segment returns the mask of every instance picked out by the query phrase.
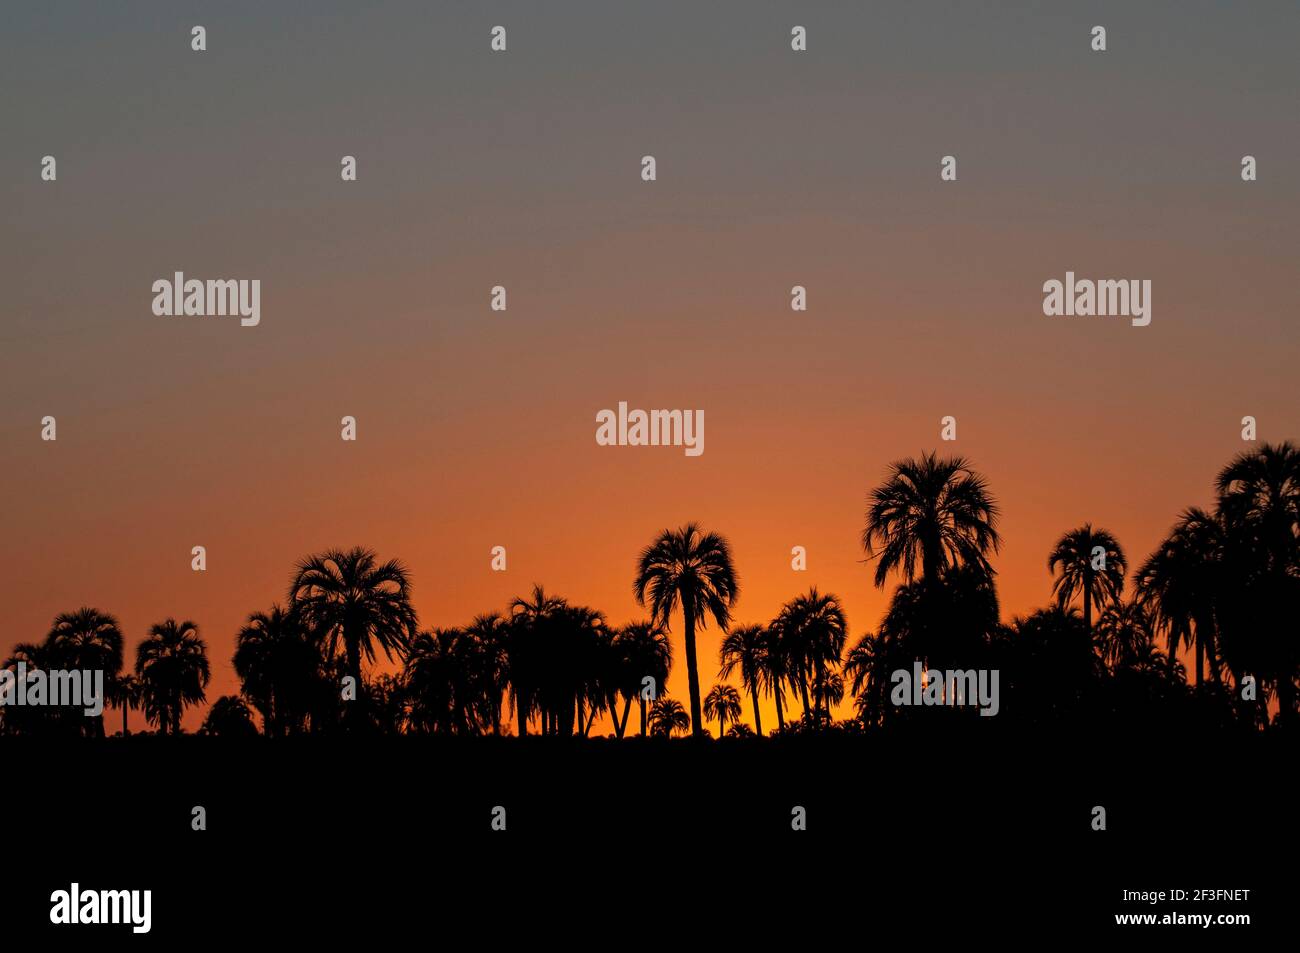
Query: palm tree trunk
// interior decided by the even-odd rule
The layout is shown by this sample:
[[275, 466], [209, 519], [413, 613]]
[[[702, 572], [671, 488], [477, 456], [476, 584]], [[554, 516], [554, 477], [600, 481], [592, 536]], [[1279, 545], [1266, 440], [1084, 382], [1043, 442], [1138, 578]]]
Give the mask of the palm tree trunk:
[[1085, 582], [1083, 596], [1084, 619], [1085, 629], [1088, 635], [1090, 642], [1092, 637], [1092, 626], [1091, 622], [1092, 612], [1091, 581], [1089, 577], [1085, 576]]
[[640, 696], [640, 736], [645, 738], [647, 725], [647, 706], [645, 696]]
[[779, 726], [779, 730], [783, 732], [785, 727], [784, 714], [783, 716], [782, 694], [779, 687], [774, 691], [774, 696], [775, 700]]
[[129, 707], [129, 702], [124, 698], [122, 703], [123, 711], [123, 736], [125, 737], [129, 735], [127, 722], [127, 718]]
[[701, 715], [701, 706], [695, 640], [695, 619], [689, 609], [684, 609], [684, 630], [686, 650], [692, 725], [691, 726], [693, 736], [700, 737], [704, 734]]
[[761, 719], [759, 709], [758, 695], [755, 689], [751, 693], [755, 718], [756, 734], [760, 737], [762, 737]]

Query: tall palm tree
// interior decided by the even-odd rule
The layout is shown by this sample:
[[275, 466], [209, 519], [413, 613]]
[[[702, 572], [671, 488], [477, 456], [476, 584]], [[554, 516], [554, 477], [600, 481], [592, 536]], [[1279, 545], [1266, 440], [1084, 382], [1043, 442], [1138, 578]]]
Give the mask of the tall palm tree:
[[[63, 669], [102, 672], [107, 696], [111, 695], [123, 665], [123, 639], [117, 619], [113, 616], [88, 607], [82, 607], [76, 611], [57, 615], [47, 636], [54, 667]], [[100, 737], [104, 735], [103, 717], [102, 713], [89, 724], [89, 733]]]
[[115, 680], [112, 699], [113, 703], [121, 707], [123, 718], [123, 737], [129, 736], [128, 715], [129, 709], [139, 707], [142, 700], [142, 684], [136, 676], [125, 672]]
[[962, 457], [939, 459], [934, 452], [892, 464], [886, 481], [871, 492], [862, 543], [869, 559], [879, 557], [874, 584], [882, 589], [889, 573], [897, 568], [909, 582], [915, 578], [918, 565], [923, 579], [933, 582], [949, 566], [974, 564], [991, 573], [986, 556], [998, 550], [1001, 541], [996, 528], [999, 512], [985, 481]]
[[742, 687], [750, 694], [752, 701], [756, 735], [762, 736], [759, 696], [764, 686], [766, 678], [766, 657], [770, 643], [764, 627], [760, 625], [748, 625], [731, 628], [722, 642], [719, 653], [721, 665], [718, 678], [729, 678], [739, 669]]
[[849, 679], [849, 693], [854, 697], [857, 716], [865, 726], [881, 725], [891, 709], [888, 700], [889, 678], [896, 667], [902, 667], [903, 657], [891, 642], [888, 627], [882, 627], [880, 635], [865, 633], [846, 654], [842, 674]]
[[188, 620], [180, 622], [168, 617], [164, 622], [153, 625], [147, 638], [137, 647], [136, 672], [140, 679], [144, 712], [149, 723], [158, 725], [163, 734], [179, 733], [183, 710], [189, 705], [202, 703], [206, 697], [205, 690], [211, 675], [206, 645], [199, 635], [197, 624]]
[[820, 669], [815, 674], [810, 686], [810, 691], [814, 704], [814, 710], [820, 709], [828, 723], [831, 719], [832, 707], [841, 703], [845, 694], [845, 687], [843, 677], [840, 673], [829, 669]]
[[790, 682], [800, 693], [806, 714], [815, 715], [815, 702], [810, 698], [809, 689], [813, 681], [825, 678], [828, 672], [839, 665], [848, 633], [846, 617], [838, 597], [831, 593], [821, 594], [814, 585], [809, 591], [787, 602], [768, 628], [780, 633], [780, 641], [786, 657]]
[[650, 607], [653, 621], [667, 629], [672, 615], [679, 607], [682, 613], [688, 677], [692, 731], [698, 737], [703, 734], [695, 637], [697, 628], [706, 629], [710, 616], [724, 631], [730, 623], [730, 612], [740, 592], [728, 540], [714, 532], [703, 533], [694, 522], [674, 531], [666, 530], [641, 553], [633, 592], [639, 604]]
[[566, 735], [575, 732], [582, 737], [587, 735], [596, 716], [604, 710], [608, 693], [606, 684], [612, 674], [605, 670], [612, 636], [603, 613], [585, 606], [568, 606], [559, 616], [561, 636], [565, 644], [564, 656], [567, 664], [557, 667], [556, 690], [557, 719], [561, 724]]
[[[656, 696], [665, 692], [673, 661], [672, 644], [663, 627], [648, 621], [639, 621], [625, 626], [619, 635], [619, 642], [626, 659], [627, 679], [623, 689], [626, 699], [630, 700], [635, 695], [639, 702], [640, 716], [640, 734], [643, 738], [647, 734], [648, 720], [647, 700], [643, 691], [644, 679], [649, 678], [653, 680]], [[625, 706], [624, 723], [627, 716]]]
[[1154, 623], [1147, 603], [1139, 597], [1128, 601], [1118, 601], [1107, 607], [1101, 614], [1098, 620], [1095, 633], [1098, 652], [1112, 671], [1127, 667], [1134, 668], [1147, 664], [1151, 657], [1151, 649], [1154, 643]]
[[[61, 706], [4, 706], [0, 711], [4, 716], [3, 728], [7, 734], [81, 734], [83, 726], [72, 721], [72, 709]], [[0, 667], [13, 670], [16, 679], [21, 664], [29, 677], [34, 671], [46, 671], [60, 667], [49, 638], [37, 643], [19, 643], [14, 645], [9, 656]], [[80, 711], [75, 715], [80, 722]]]
[[1196, 684], [1201, 685], [1206, 661], [1214, 681], [1221, 681], [1218, 651], [1218, 606], [1223, 589], [1225, 546], [1224, 526], [1218, 516], [1194, 507], [1184, 511], [1176, 525], [1136, 572], [1136, 583], [1139, 596], [1151, 611], [1153, 624], [1167, 634], [1167, 660], [1172, 672], [1180, 642], [1194, 648], [1196, 657]]
[[552, 647], [547, 645], [547, 633], [553, 629], [553, 619], [568, 605], [563, 598], [547, 595], [541, 585], [535, 585], [529, 597], [516, 597], [510, 604], [510, 626], [507, 636], [507, 652], [510, 680], [510, 699], [518, 720], [518, 729], [520, 737], [528, 735], [528, 720], [535, 711], [541, 716], [542, 734], [548, 733], [549, 712], [547, 707], [553, 663], [550, 652]]
[[659, 697], [651, 707], [650, 720], [650, 735], [668, 737], [678, 731], [689, 731], [692, 726], [692, 721], [680, 703], [674, 699]]
[[719, 721], [719, 740], [725, 736], [727, 723], [738, 723], [741, 715], [741, 701], [739, 693], [733, 686], [722, 684], [715, 684], [704, 699], [703, 711], [708, 719]]
[[1300, 676], [1300, 638], [1295, 637], [1294, 610], [1300, 599], [1300, 447], [1289, 443], [1267, 444], [1234, 458], [1216, 477], [1217, 511], [1225, 527], [1225, 565], [1228, 581], [1221, 609], [1223, 653], [1234, 673], [1253, 670], [1274, 684], [1280, 724], [1290, 724], [1296, 715], [1297, 681]]
[[785, 687], [790, 682], [790, 655], [784, 642], [783, 633], [779, 628], [768, 626], [763, 631], [761, 640], [763, 644], [761, 652], [762, 668], [762, 687], [773, 695], [778, 722], [778, 732], [783, 732], [786, 724], [784, 715]]
[[1058, 540], [1048, 558], [1049, 573], [1057, 574], [1052, 592], [1058, 606], [1064, 610], [1079, 596], [1082, 600], [1084, 626], [1091, 634], [1093, 605], [1101, 609], [1117, 601], [1122, 593], [1127, 565], [1124, 553], [1114, 536], [1104, 529], [1094, 529], [1089, 522], [1080, 527], [1069, 531]]
[[372, 550], [357, 547], [348, 551], [332, 550], [306, 558], [298, 564], [289, 592], [290, 609], [298, 614], [332, 657], [342, 645], [348, 675], [353, 678], [359, 696], [364, 686], [361, 670], [362, 658], [374, 662], [377, 647], [391, 660], [395, 651], [399, 655], [405, 652], [417, 629], [417, 617], [411, 601], [411, 587], [407, 571], [399, 560], [390, 560], [381, 564]]
[[413, 730], [452, 734], [476, 733], [477, 727], [475, 689], [472, 683], [472, 642], [461, 629], [444, 628], [419, 633], [411, 640], [407, 648], [403, 677], [411, 703], [410, 722]]
[[1250, 530], [1267, 559], [1269, 569], [1280, 573], [1293, 572], [1300, 568], [1300, 447], [1285, 441], [1279, 445], [1266, 444], [1255, 450], [1237, 455], [1219, 474], [1216, 480], [1219, 510], [1227, 524]]
[[241, 681], [243, 693], [262, 716], [265, 733], [270, 736], [281, 736], [290, 731], [301, 731], [309, 712], [311, 695], [320, 664], [319, 652], [297, 614], [274, 605], [269, 612], [253, 612], [237, 635], [233, 666]]
[[478, 722], [490, 726], [493, 735], [500, 735], [503, 709], [503, 700], [509, 686], [508, 645], [508, 624], [497, 612], [478, 614], [465, 629], [465, 634], [474, 646], [471, 661], [475, 691], [475, 703], [479, 710]]

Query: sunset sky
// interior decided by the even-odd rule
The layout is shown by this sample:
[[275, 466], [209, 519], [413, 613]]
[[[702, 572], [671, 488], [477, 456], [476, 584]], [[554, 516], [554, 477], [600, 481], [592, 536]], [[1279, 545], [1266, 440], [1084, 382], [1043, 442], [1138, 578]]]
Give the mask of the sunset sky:
[[[1068, 13], [1036, 4], [691, 4], [592, 4], [312, 5], [309, 17], [264, 4], [40, 4], [8, 10], [0, 43], [3, 320], [0, 324], [0, 489], [3, 494], [0, 651], [44, 637], [55, 614], [88, 604], [119, 617], [130, 648], [166, 616], [197, 620], [214, 662], [209, 699], [238, 690], [228, 659], [245, 616], [284, 599], [295, 560], [323, 548], [365, 545], [408, 564], [423, 627], [461, 624], [539, 583], [620, 623], [645, 616], [631, 595], [636, 554], [661, 530], [695, 520], [731, 539], [742, 586], [736, 620], [762, 622], [811, 584], [842, 596], [854, 639], [877, 626], [889, 593], [874, 589], [860, 543], [867, 494], [894, 460], [933, 449], [964, 455], [987, 477], [1003, 511], [998, 584], [1005, 619], [1048, 602], [1047, 554], [1057, 536], [1088, 520], [1115, 533], [1136, 567], [1187, 505], [1210, 505], [1216, 471], [1242, 449], [1240, 418], [1255, 415], [1261, 442], [1300, 438], [1296, 283], [1300, 228], [1300, 76], [1294, 56], [1300, 9], [1288, 4], [1097, 4]], [[178, 270], [190, 277], [261, 279], [261, 320], [153, 316], [151, 283]], [[1152, 280], [1152, 324], [1138, 329], [1123, 317], [1044, 317], [1042, 283], [1077, 276]], [[595, 414], [622, 401], [633, 408], [704, 409], [706, 449], [597, 447]], [[716, 680], [717, 629], [700, 636], [702, 690]], [[678, 619], [673, 695], [687, 697]], [[1088, 49], [1092, 24], [1108, 27], [1108, 52]], [[808, 53], [789, 50], [794, 23], [808, 27]], [[489, 29], [507, 26], [508, 52], [489, 51]], [[190, 51], [191, 25], [207, 26], [208, 51]], [[340, 181], [341, 156], [357, 156], [358, 182]], [[808, 287], [808, 312], [789, 310], [794, 284]], [[942, 416], [958, 418], [958, 441], [940, 443]], [[944, 154], [957, 156], [958, 181], [939, 181]], [[358, 418], [358, 442], [340, 441], [342, 416]], [[489, 570], [494, 545], [508, 547], [508, 572]], [[640, 181], [640, 158], [657, 157], [658, 181]], [[508, 288], [508, 312], [487, 307], [496, 284]], [[790, 570], [793, 545], [808, 548], [808, 572]], [[190, 571], [192, 546], [207, 547], [208, 571]], [[1259, 181], [1240, 180], [1245, 154], [1258, 157]], [[40, 440], [42, 416], [57, 417], [58, 441]], [[44, 155], [58, 158], [58, 181], [40, 181]]]

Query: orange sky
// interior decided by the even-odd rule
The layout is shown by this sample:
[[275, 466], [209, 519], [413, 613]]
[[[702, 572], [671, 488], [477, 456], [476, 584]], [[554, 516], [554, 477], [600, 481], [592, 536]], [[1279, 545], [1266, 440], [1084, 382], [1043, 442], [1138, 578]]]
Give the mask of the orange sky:
[[[53, 78], [14, 100], [0, 187], [13, 226], [0, 361], [0, 486], [4, 496], [1, 648], [43, 636], [55, 614], [87, 603], [119, 616], [131, 646], [166, 615], [196, 619], [214, 657], [210, 697], [236, 689], [228, 658], [243, 618], [283, 597], [294, 561], [319, 548], [366, 545], [409, 564], [424, 626], [461, 624], [539, 583], [620, 623], [641, 615], [630, 594], [635, 555], [658, 531], [695, 519], [731, 538], [743, 586], [736, 619], [760, 622], [813, 583], [844, 598], [854, 638], [877, 624], [888, 596], [872, 588], [859, 543], [866, 494], [893, 460], [934, 448], [969, 456], [1003, 506], [999, 586], [1005, 617], [1045, 604], [1051, 585], [1044, 561], [1055, 537], [1086, 520], [1112, 530], [1138, 564], [1186, 505], [1209, 505], [1214, 473], [1240, 449], [1240, 417], [1255, 414], [1265, 441], [1300, 436], [1294, 291], [1298, 145], [1280, 30], [1237, 16], [1221, 30], [1134, 11], [1113, 14], [1125, 40], [1100, 68], [1057, 13], [1033, 18], [956, 10], [950, 34], [972, 40], [947, 56], [908, 53], [945, 40], [898, 9], [855, 32], [826, 21], [818, 56], [793, 63], [780, 45], [764, 46], [770, 10], [737, 23], [694, 10], [695, 39], [657, 18], [635, 26], [636, 50], [578, 42], [611, 26], [594, 10], [581, 27], [521, 10], [520, 55], [496, 61], [455, 41], [465, 23], [395, 34], [376, 12], [324, 16], [303, 34], [269, 11], [209, 30], [222, 40], [202, 62], [166, 45], [167, 23], [87, 37], [33, 11], [11, 63]], [[262, 279], [262, 324], [151, 315], [151, 281], [173, 273]], [[1153, 322], [1043, 316], [1041, 285], [1066, 273], [1153, 281]], [[623, 400], [632, 407], [705, 409], [706, 452], [596, 446], [594, 414]], [[719, 632], [700, 638], [704, 690], [713, 680]], [[43, 184], [33, 171], [46, 151], [60, 155], [60, 181]], [[1260, 154], [1261, 181], [1242, 184], [1236, 166], [1243, 152]], [[938, 156], [958, 155], [958, 182], [938, 181]], [[338, 181], [341, 154], [358, 155], [359, 181]], [[939, 445], [939, 419], [956, 415], [959, 440]], [[658, 156], [659, 181], [639, 181], [639, 158]], [[791, 285], [808, 287], [809, 311], [789, 311]], [[509, 572], [489, 571], [491, 546], [508, 547]], [[509, 288], [508, 312], [487, 309], [494, 284]], [[342, 415], [358, 418], [359, 441], [339, 441]], [[791, 546], [808, 547], [809, 571], [790, 571]], [[58, 417], [58, 442], [39, 441], [43, 415]], [[208, 547], [208, 572], [189, 571], [193, 545]], [[852, 36], [890, 37], [863, 57]], [[684, 700], [684, 666], [669, 685]]]

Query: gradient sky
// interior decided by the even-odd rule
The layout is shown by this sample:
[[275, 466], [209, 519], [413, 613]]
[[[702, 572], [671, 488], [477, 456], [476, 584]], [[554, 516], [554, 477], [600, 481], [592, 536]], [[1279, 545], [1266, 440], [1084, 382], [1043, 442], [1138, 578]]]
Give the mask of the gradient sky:
[[[875, 590], [859, 544], [866, 496], [893, 460], [934, 448], [969, 456], [1003, 506], [999, 588], [1006, 618], [1047, 603], [1052, 541], [1085, 520], [1112, 530], [1138, 564], [1187, 505], [1209, 505], [1214, 473], [1240, 449], [1240, 417], [1256, 415], [1264, 441], [1300, 437], [1295, 282], [1300, 235], [1299, 8], [1293, 3], [1092, 4], [1066, 12], [1051, 4], [562, 3], [465, 5], [313, 3], [309, 16], [265, 3], [29, 4], [6, 11], [0, 46], [0, 263], [5, 291], [0, 329], [1, 650], [44, 636], [55, 614], [87, 603], [119, 616], [131, 647], [165, 616], [198, 620], [214, 661], [210, 699], [238, 688], [228, 661], [243, 618], [284, 598], [294, 561], [318, 549], [363, 544], [409, 565], [424, 626], [458, 625], [539, 583], [620, 623], [642, 616], [630, 593], [636, 553], [661, 530], [695, 519], [731, 538], [742, 583], [737, 621], [762, 621], [813, 583], [844, 598], [853, 638], [877, 626], [889, 593]], [[179, 270], [192, 277], [262, 279], [262, 323], [152, 315], [151, 282]], [[704, 408], [706, 452], [596, 446], [594, 414], [623, 400], [633, 407]], [[1043, 316], [1041, 284], [1065, 274], [1153, 281], [1153, 322]], [[719, 632], [700, 637], [703, 689], [713, 682]], [[959, 441], [939, 444], [939, 419], [957, 416]], [[358, 156], [359, 182], [340, 182], [339, 158]], [[490, 53], [489, 29], [506, 25], [510, 51]], [[789, 51], [792, 24], [808, 27], [809, 52]], [[1089, 51], [1092, 24], [1108, 27], [1109, 51]], [[659, 181], [639, 181], [641, 155], [657, 156]], [[1240, 181], [1241, 155], [1258, 157], [1259, 182]], [[939, 182], [942, 155], [958, 157], [958, 182]], [[809, 311], [788, 310], [793, 284], [808, 287]], [[509, 572], [489, 571], [492, 546], [508, 547]], [[342, 415], [358, 418], [358, 443], [338, 439]], [[510, 291], [506, 314], [487, 308], [494, 284]], [[189, 28], [207, 27], [208, 52], [190, 52]], [[809, 571], [790, 571], [791, 546], [808, 547]], [[208, 572], [189, 570], [193, 545], [208, 547]], [[58, 442], [38, 439], [45, 414], [58, 417]], [[58, 182], [39, 180], [44, 154], [57, 156]], [[685, 701], [682, 664], [669, 687]]]

